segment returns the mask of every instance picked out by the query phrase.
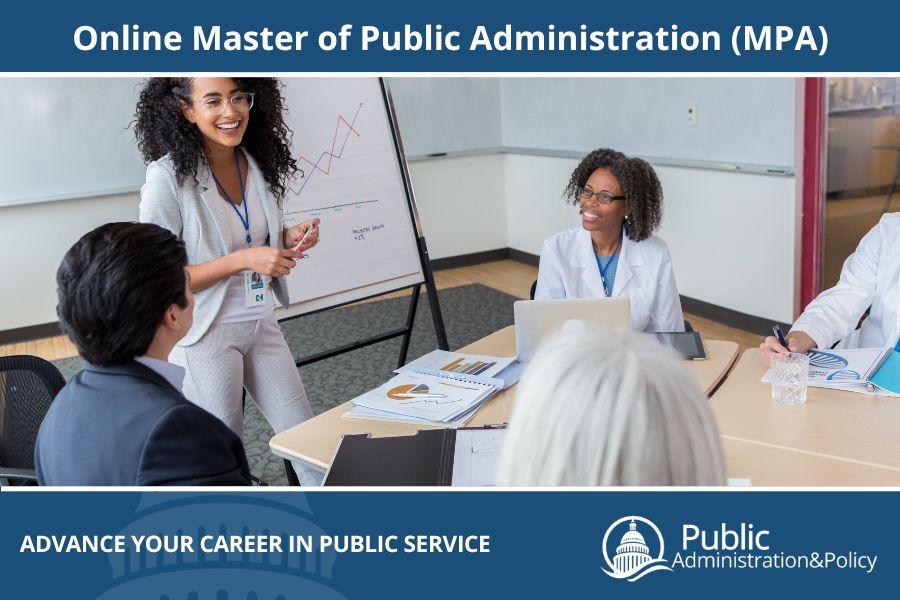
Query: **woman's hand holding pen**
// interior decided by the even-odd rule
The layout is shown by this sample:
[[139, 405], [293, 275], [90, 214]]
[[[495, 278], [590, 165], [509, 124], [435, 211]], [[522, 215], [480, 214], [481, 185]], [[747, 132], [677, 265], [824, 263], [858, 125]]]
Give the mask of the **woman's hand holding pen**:
[[316, 245], [319, 241], [320, 227], [320, 219], [316, 218], [296, 224], [284, 231], [284, 246], [287, 248], [293, 248], [300, 252], [308, 250]]
[[806, 333], [802, 331], [792, 331], [786, 337], [787, 347], [783, 346], [775, 336], [768, 336], [760, 346], [760, 355], [763, 362], [766, 366], [770, 365], [772, 355], [779, 353], [786, 353], [790, 352], [799, 353], [804, 353], [817, 346], [816, 342]]
[[267, 276], [276, 277], [286, 276], [296, 264], [296, 259], [302, 258], [302, 253], [287, 249], [279, 249], [266, 246], [243, 249], [238, 252], [241, 257], [243, 264], [241, 270], [250, 270]]
[[267, 276], [276, 277], [287, 276], [296, 265], [296, 260], [304, 257], [303, 251], [315, 246], [319, 240], [319, 227], [320, 219], [315, 219], [305, 221], [285, 230], [284, 235], [285, 249], [279, 249], [266, 246], [251, 248], [239, 251], [242, 261], [240, 270], [250, 270]]

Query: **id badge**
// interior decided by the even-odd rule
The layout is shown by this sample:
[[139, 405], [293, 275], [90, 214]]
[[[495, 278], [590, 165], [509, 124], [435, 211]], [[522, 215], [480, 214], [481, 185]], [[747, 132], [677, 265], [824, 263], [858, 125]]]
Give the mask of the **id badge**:
[[245, 308], [252, 308], [264, 305], [266, 300], [265, 282], [263, 276], [256, 272], [246, 270], [243, 274], [245, 297]]

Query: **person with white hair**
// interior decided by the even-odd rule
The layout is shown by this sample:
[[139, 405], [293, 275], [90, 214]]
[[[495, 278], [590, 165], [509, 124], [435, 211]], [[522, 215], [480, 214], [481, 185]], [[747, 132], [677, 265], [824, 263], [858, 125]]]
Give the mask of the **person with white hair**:
[[515, 403], [499, 467], [498, 485], [519, 486], [613, 486], [724, 485], [726, 480], [724, 460], [718, 430], [707, 400], [696, 381], [672, 350], [661, 345], [649, 335], [628, 331], [585, 329], [558, 334], [541, 344], [518, 385]]

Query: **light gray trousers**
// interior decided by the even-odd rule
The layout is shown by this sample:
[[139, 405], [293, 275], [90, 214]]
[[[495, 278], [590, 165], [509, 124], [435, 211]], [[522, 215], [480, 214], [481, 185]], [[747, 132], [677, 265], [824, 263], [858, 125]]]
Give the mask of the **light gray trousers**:
[[[262, 320], [212, 325], [198, 342], [186, 347], [176, 346], [169, 358], [171, 362], [180, 365], [186, 370], [183, 391], [186, 398], [219, 418], [242, 438], [243, 432], [243, 417], [242, 394], [245, 387], [275, 432], [279, 433], [312, 417], [312, 413], [305, 390], [293, 358], [274, 316]], [[294, 462], [294, 468], [302, 485], [317, 485], [321, 482], [322, 472], [302, 462]]]

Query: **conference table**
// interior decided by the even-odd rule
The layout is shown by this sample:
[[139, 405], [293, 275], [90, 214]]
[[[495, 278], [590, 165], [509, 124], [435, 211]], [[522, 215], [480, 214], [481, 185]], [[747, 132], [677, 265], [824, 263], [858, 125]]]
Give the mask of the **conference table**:
[[[343, 414], [352, 408], [352, 402], [348, 401], [301, 424], [276, 435], [270, 440], [270, 448], [275, 454], [290, 460], [299, 460], [326, 470], [334, 455], [343, 435], [367, 433], [373, 436], [389, 436], [412, 435], [419, 430], [433, 428], [425, 425], [369, 420], [342, 418]], [[708, 359], [700, 361], [685, 361], [686, 365], [696, 377], [701, 387], [708, 395], [718, 386], [734, 363], [738, 354], [738, 344], [729, 341], [703, 340]], [[494, 395], [475, 414], [466, 426], [498, 425], [508, 422], [514, 398], [515, 386]], [[497, 356], [515, 356], [515, 326], [509, 326], [460, 349], [459, 352]]]
[[725, 381], [710, 399], [722, 437], [730, 477], [750, 478], [752, 485], [844, 485], [900, 485], [900, 398], [862, 394], [839, 390], [810, 387], [806, 404], [796, 406], [784, 406], [772, 402], [770, 385], [760, 381], [767, 368], [761, 362], [758, 348], [745, 351]]

